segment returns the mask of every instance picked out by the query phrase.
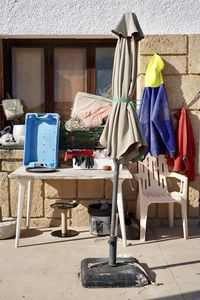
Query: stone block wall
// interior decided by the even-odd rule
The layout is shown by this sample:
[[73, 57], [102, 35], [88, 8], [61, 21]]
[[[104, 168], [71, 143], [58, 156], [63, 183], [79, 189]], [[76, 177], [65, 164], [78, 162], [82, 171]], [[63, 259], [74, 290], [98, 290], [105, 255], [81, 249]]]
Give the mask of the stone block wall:
[[[177, 110], [191, 101], [200, 89], [200, 60], [199, 56], [200, 50], [200, 35], [148, 35], [141, 41], [139, 49], [138, 66], [137, 99], [141, 99], [142, 93], [144, 86], [144, 78], [147, 66], [152, 55], [156, 53], [160, 55], [164, 61], [165, 65], [163, 75], [168, 97], [170, 108], [172, 115], [177, 112]], [[199, 218], [200, 181], [200, 176], [197, 175], [195, 182], [189, 182], [189, 193], [188, 214], [190, 218]], [[196, 174], [198, 170], [199, 142], [200, 130], [200, 99], [190, 107], [189, 113], [192, 124], [196, 142]], [[157, 217], [162, 218], [167, 216], [167, 205], [151, 205], [149, 214], [153, 217]], [[180, 209], [176, 207], [175, 214], [176, 217], [180, 217]]]

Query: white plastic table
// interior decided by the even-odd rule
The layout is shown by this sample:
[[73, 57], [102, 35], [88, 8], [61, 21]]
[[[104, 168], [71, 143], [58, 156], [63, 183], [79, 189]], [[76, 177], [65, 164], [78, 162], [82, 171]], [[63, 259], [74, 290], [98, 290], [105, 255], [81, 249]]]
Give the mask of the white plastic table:
[[[31, 204], [33, 187], [33, 183], [35, 179], [44, 180], [95, 180], [102, 179], [106, 180], [108, 179], [113, 181], [114, 175], [114, 171], [94, 170], [76, 170], [72, 168], [59, 168], [54, 172], [36, 172], [30, 172], [26, 171], [24, 167], [20, 167], [8, 176], [10, 179], [15, 179], [18, 181], [19, 185], [18, 200], [17, 219], [15, 245], [16, 249], [19, 245], [19, 240], [20, 236], [21, 224], [25, 194], [27, 188], [27, 210], [26, 227], [29, 229]], [[122, 189], [122, 182], [126, 179], [132, 178], [131, 173], [126, 169], [122, 169], [119, 173], [118, 189], [117, 196], [117, 203], [119, 215], [120, 224], [122, 236], [123, 245], [125, 246], [127, 245], [126, 236], [124, 216], [123, 200]]]

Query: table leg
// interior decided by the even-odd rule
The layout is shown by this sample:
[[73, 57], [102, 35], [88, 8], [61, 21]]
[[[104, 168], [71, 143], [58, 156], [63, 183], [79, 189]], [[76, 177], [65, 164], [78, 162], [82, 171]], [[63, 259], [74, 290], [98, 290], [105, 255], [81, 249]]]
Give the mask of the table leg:
[[15, 248], [17, 248], [19, 244], [20, 232], [21, 227], [21, 223], [23, 211], [23, 206], [25, 194], [26, 188], [28, 183], [28, 179], [19, 179], [19, 185], [18, 200], [17, 217], [16, 231], [15, 244]]
[[33, 189], [34, 179], [32, 179], [30, 178], [28, 183], [27, 198], [27, 213], [26, 224], [26, 228], [29, 228], [30, 222], [30, 213], [31, 209], [32, 197]]
[[125, 225], [124, 210], [123, 202], [122, 189], [122, 184], [124, 180], [125, 179], [119, 179], [118, 182], [118, 186], [117, 199], [117, 203], [119, 215], [120, 224], [122, 239], [124, 248], [125, 247], [127, 246], [126, 233]]

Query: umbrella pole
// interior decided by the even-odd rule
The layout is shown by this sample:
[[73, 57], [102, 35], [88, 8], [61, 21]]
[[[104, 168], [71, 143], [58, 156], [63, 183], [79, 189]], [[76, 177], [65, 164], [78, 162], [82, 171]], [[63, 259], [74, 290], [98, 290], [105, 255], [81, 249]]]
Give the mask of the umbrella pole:
[[116, 261], [117, 245], [116, 226], [116, 222], [117, 204], [117, 197], [118, 187], [119, 169], [119, 164], [117, 160], [114, 160], [115, 168], [114, 172], [113, 187], [112, 203], [111, 222], [110, 234], [109, 245], [109, 260], [108, 265], [113, 267], [116, 266]]
[[118, 180], [119, 178], [119, 164], [117, 160], [114, 160], [115, 166], [113, 181], [112, 211], [111, 212], [111, 226], [109, 244], [109, 258], [87, 258], [81, 261], [81, 275], [82, 285], [87, 288], [92, 287], [125, 287], [136, 286], [140, 287], [151, 283], [150, 279], [146, 272], [143, 268], [139, 263], [137, 259], [132, 257], [128, 258], [121, 257], [116, 260], [117, 246], [116, 221], [117, 205]]

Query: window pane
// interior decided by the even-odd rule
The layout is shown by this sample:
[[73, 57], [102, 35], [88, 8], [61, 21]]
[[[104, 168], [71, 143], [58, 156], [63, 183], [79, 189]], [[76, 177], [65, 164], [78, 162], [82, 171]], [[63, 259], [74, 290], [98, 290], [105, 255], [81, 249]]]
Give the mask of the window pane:
[[12, 50], [12, 96], [19, 99], [23, 100], [25, 112], [44, 112], [44, 54], [43, 49], [39, 48], [17, 48], [13, 47]]
[[55, 111], [59, 113], [64, 121], [65, 120], [69, 119], [73, 102], [75, 95], [78, 91], [86, 91], [87, 87], [86, 88], [87, 83], [86, 78], [86, 49], [82, 48], [56, 48], [54, 52], [54, 98], [55, 104], [54, 102]]
[[96, 51], [96, 94], [99, 95], [106, 95], [111, 88], [112, 82], [112, 72], [113, 64], [114, 52], [115, 48], [97, 48]]

